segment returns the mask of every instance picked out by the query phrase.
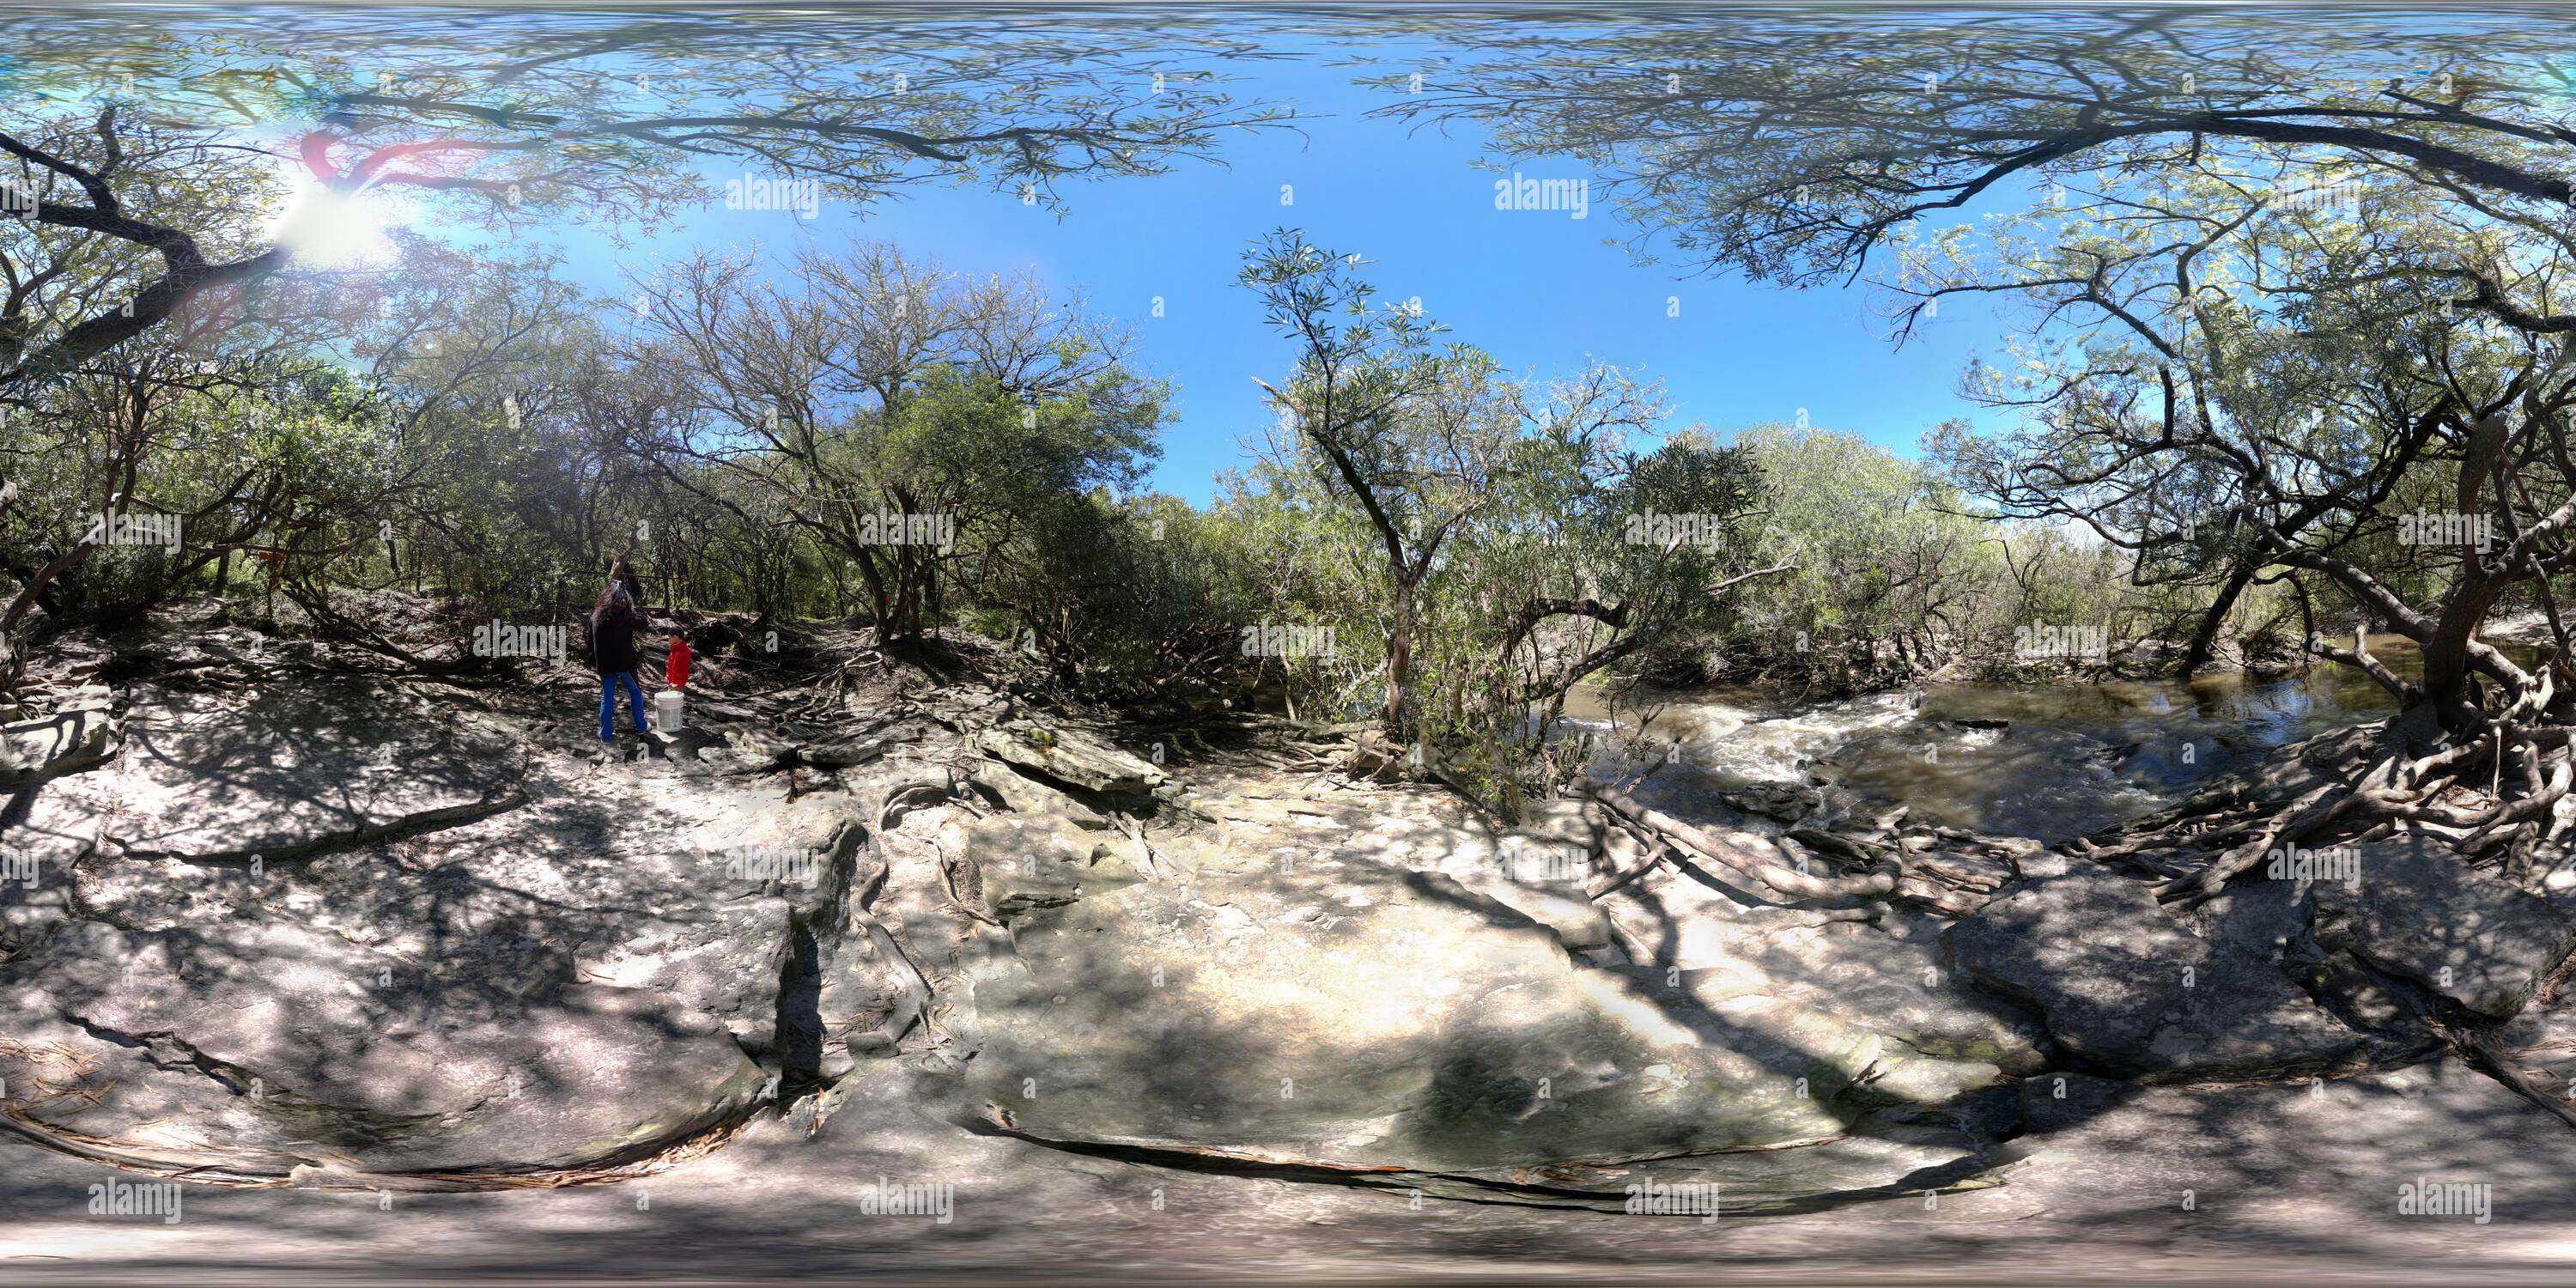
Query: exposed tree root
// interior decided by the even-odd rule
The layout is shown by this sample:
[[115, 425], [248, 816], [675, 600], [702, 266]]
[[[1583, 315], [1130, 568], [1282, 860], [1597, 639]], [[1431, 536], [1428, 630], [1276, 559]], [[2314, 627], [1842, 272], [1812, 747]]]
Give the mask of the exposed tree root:
[[747, 1109], [690, 1135], [596, 1163], [562, 1168], [500, 1168], [468, 1171], [379, 1173], [348, 1169], [329, 1156], [320, 1160], [280, 1151], [160, 1146], [101, 1138], [37, 1119], [13, 1106], [0, 1106], [0, 1135], [13, 1136], [50, 1151], [146, 1175], [235, 1188], [303, 1188], [350, 1191], [457, 1192], [553, 1188], [620, 1183], [665, 1170], [720, 1148], [747, 1126], [760, 1110]]
[[2481, 726], [2428, 755], [2413, 755], [2395, 723], [2385, 730], [2370, 768], [2279, 801], [2248, 800], [2244, 782], [2203, 794], [2175, 810], [2125, 825], [2095, 841], [2079, 841], [2068, 848], [2096, 860], [2164, 874], [2158, 897], [2190, 907], [2214, 897], [2288, 846], [2362, 845], [2408, 831], [2450, 839], [2465, 861], [2501, 854], [2510, 880], [2528, 885], [2536, 844], [2551, 826], [2554, 808], [2576, 787], [2576, 724], [2517, 724], [2540, 717], [2560, 693], [2546, 675], [2533, 690], [2487, 717]]
[[2437, 1030], [2465, 1061], [2494, 1078], [2521, 1097], [2575, 1127], [2576, 1109], [2559, 1097], [2539, 1089], [2515, 1065], [2490, 1032], [2480, 1029], [2436, 1025]]
[[1599, 900], [1647, 873], [1669, 858], [1677, 857], [1673, 847], [1661, 838], [1624, 818], [1614, 817], [1613, 822], [1637, 838], [1646, 850], [1645, 857], [1627, 868], [1597, 880], [1585, 891], [1590, 899]]

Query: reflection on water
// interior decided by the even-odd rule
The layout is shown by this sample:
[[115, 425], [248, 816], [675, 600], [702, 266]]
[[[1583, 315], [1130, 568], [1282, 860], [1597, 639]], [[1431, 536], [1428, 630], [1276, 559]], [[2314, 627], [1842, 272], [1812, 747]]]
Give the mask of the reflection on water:
[[[2255, 761], [2276, 747], [2336, 728], [2393, 715], [2396, 701], [2368, 678], [2347, 667], [2323, 665], [2274, 679], [2227, 673], [2189, 681], [2144, 680], [2081, 684], [1945, 684], [1827, 704], [1803, 703], [1777, 690], [1732, 686], [1656, 694], [1649, 733], [1675, 750], [1677, 758], [1650, 776], [1640, 793], [1680, 815], [1737, 822], [1715, 794], [1753, 782], [1809, 782], [1828, 788], [1834, 808], [1861, 813], [1902, 801], [1916, 818], [1976, 830], [2062, 841], [2167, 806], [2206, 780]], [[2418, 674], [2421, 658], [2410, 641], [2374, 636], [2371, 650], [2403, 677]], [[1570, 718], [1596, 725], [1608, 718], [1597, 693], [1585, 691], [1568, 704]], [[1617, 712], [1620, 724], [1632, 728], [1641, 710], [1633, 697]], [[2009, 722], [2008, 728], [1978, 727], [1962, 722]], [[2506, 649], [2528, 665], [2532, 650]]]

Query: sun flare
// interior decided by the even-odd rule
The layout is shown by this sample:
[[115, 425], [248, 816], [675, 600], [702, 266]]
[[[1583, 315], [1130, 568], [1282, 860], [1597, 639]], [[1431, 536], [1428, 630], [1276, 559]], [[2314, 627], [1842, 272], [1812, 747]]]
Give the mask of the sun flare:
[[306, 176], [295, 181], [292, 193], [282, 204], [269, 229], [273, 242], [292, 251], [297, 261], [315, 267], [344, 268], [392, 256], [396, 252], [387, 230], [401, 223], [394, 199], [380, 192], [340, 193]]

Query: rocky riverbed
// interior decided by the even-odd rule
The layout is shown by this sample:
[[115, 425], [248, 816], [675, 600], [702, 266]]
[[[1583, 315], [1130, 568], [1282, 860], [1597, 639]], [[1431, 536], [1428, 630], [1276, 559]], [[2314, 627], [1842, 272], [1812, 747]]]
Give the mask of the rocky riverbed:
[[[1074, 1277], [1513, 1273], [1983, 1276], [2307, 1262], [2303, 1273], [2391, 1274], [2471, 1260], [2492, 1274], [2550, 1271], [2576, 1252], [2566, 1152], [2576, 1013], [2559, 1000], [2576, 912], [2550, 884], [2463, 866], [2422, 834], [2360, 846], [2357, 872], [2253, 881], [2186, 908], [2160, 902], [2151, 864], [1887, 816], [1813, 818], [1794, 784], [1745, 789], [1735, 827], [1707, 819], [1704, 852], [1638, 825], [1616, 790], [1541, 803], [1508, 825], [1446, 790], [1312, 768], [1289, 721], [1221, 712], [1151, 725], [1071, 708], [1011, 679], [1006, 656], [957, 642], [931, 667], [819, 644], [794, 668], [719, 659], [680, 733], [599, 744], [593, 678], [572, 670], [422, 680], [325, 645], [262, 640], [196, 607], [125, 636], [57, 635], [38, 664], [40, 705], [9, 728], [20, 784], [0, 822], [12, 879], [0, 894], [0, 1261], [63, 1273], [179, 1267], [610, 1271], [641, 1276], [890, 1272], [977, 1275], [1037, 1264]], [[2283, 749], [2236, 782], [2239, 797], [2292, 799], [2336, 764], [2337, 734]], [[2398, 1186], [2426, 1179], [2487, 1187], [2484, 1215], [2401, 1215]], [[91, 1212], [92, 1185], [177, 1185], [181, 1220]], [[1763, 883], [1864, 884], [1884, 871], [1889, 889], [1818, 897]]]

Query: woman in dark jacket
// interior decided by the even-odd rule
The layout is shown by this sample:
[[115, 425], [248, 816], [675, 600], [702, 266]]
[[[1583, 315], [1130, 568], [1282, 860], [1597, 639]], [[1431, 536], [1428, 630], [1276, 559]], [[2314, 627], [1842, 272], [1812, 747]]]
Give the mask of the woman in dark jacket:
[[640, 661], [633, 632], [647, 623], [623, 580], [612, 580], [601, 596], [590, 618], [590, 637], [592, 656], [603, 681], [599, 712], [599, 736], [604, 743], [613, 741], [613, 718], [618, 683], [622, 680], [630, 701], [637, 734], [647, 733], [643, 696], [634, 674]]

